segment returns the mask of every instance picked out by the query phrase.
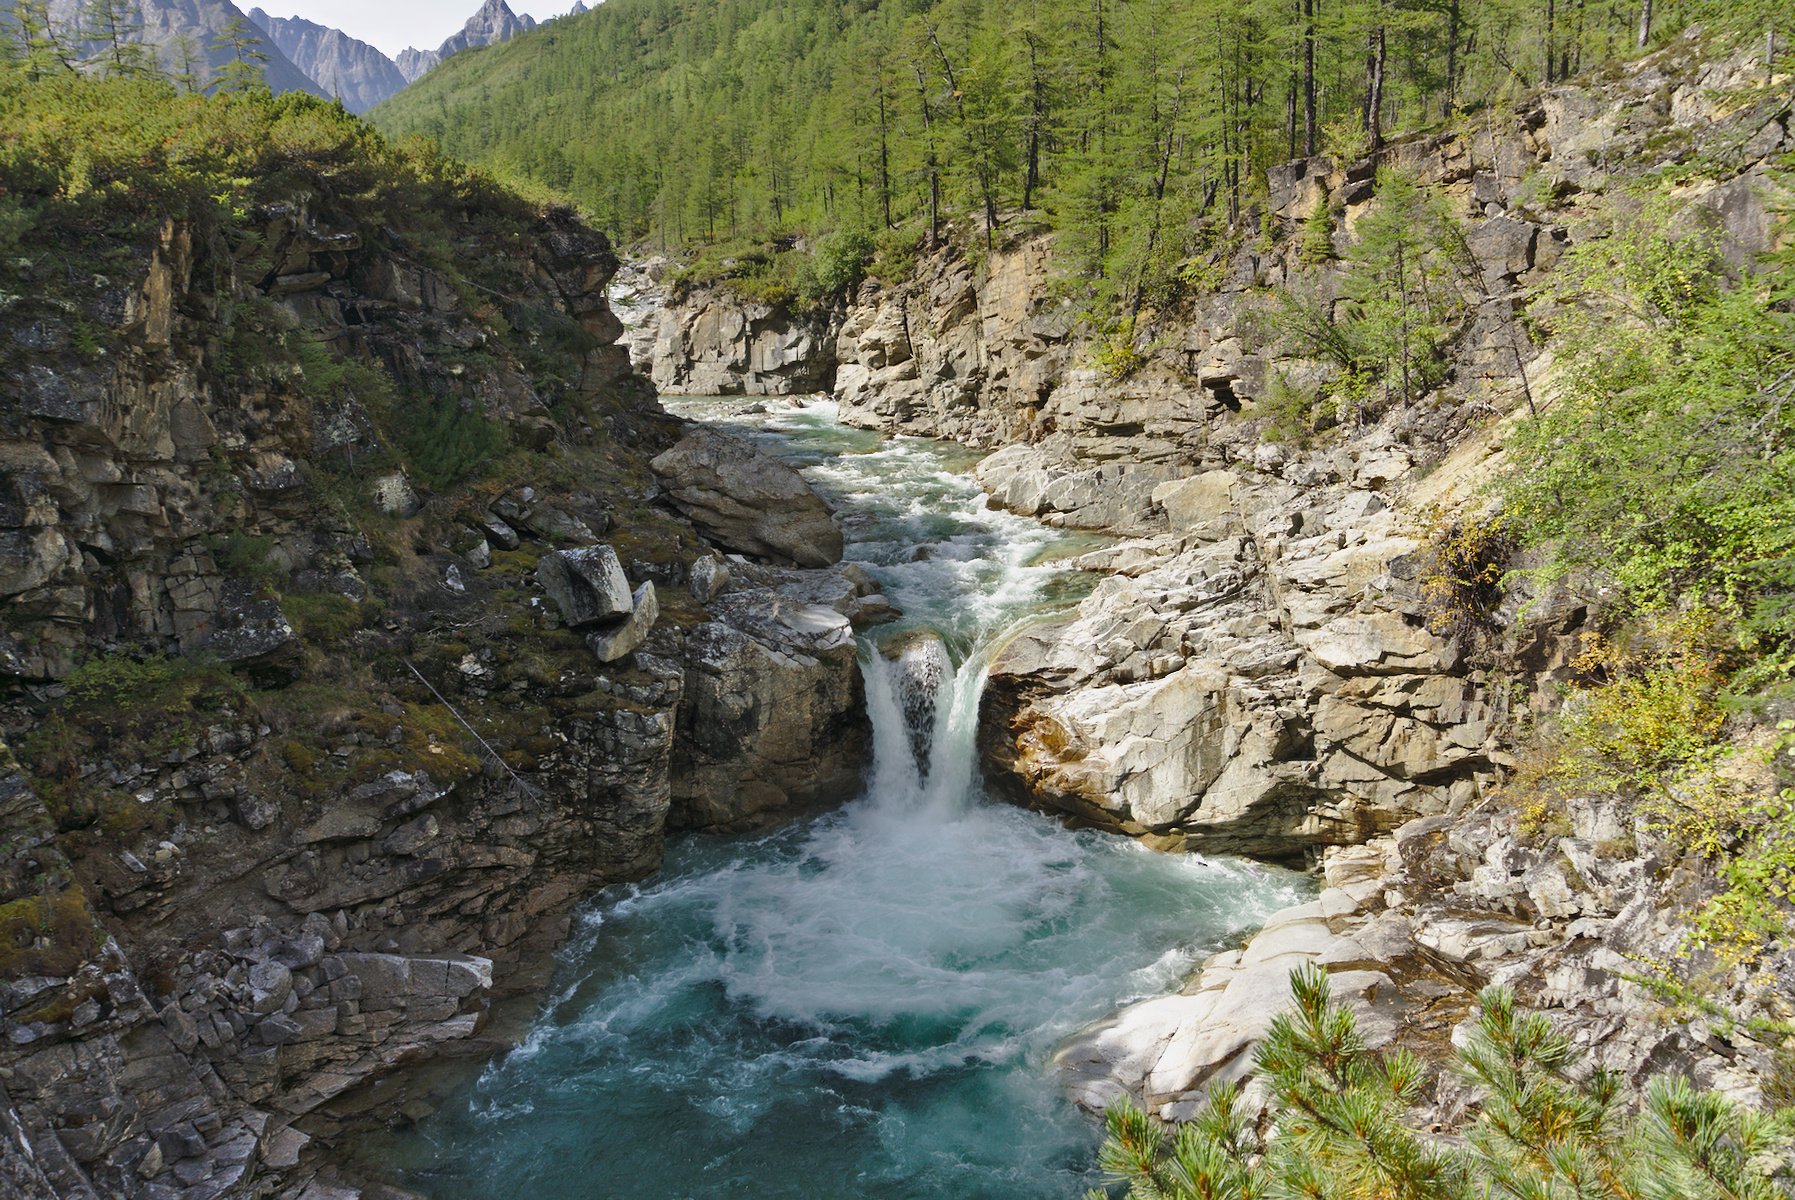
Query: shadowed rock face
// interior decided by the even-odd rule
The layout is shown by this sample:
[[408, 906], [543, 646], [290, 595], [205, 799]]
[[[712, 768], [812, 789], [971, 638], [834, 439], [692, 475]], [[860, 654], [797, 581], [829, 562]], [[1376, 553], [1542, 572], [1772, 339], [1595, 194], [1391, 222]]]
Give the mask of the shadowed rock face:
[[830, 508], [793, 469], [767, 455], [748, 442], [710, 429], [695, 428], [671, 449], [653, 460], [652, 468], [666, 490], [667, 498], [714, 541], [725, 549], [778, 563], [820, 568], [841, 562], [844, 540]]
[[259, 8], [252, 8], [247, 16], [272, 39], [275, 45], [327, 95], [340, 99], [350, 111], [362, 114], [404, 88], [409, 80], [389, 58], [375, 47], [339, 31], [299, 17], [277, 18]]
[[[745, 827], [847, 792], [867, 762], [867, 737], [850, 627], [872, 585], [841, 570], [706, 569], [702, 602], [684, 584], [705, 550], [693, 525], [653, 500], [648, 463], [680, 434], [628, 368], [604, 294], [617, 262], [608, 242], [563, 212], [481, 211], [457, 242], [502, 276], [509, 319], [577, 326], [592, 338], [539, 377], [516, 356], [515, 331], [465, 302], [467, 280], [421, 264], [402, 227], [351, 224], [352, 202], [322, 190], [257, 206], [252, 230], [154, 228], [111, 269], [106, 288], [30, 298], [0, 319], [0, 876], [0, 1193], [33, 1196], [216, 1197], [251, 1176], [269, 1196], [303, 1192], [343, 1131], [404, 1101], [403, 1088], [372, 1086], [402, 1063], [494, 1049], [485, 1031], [493, 999], [539, 987], [572, 905], [606, 884], [642, 876], [659, 865], [667, 826]], [[353, 396], [309, 390], [297, 371], [249, 375], [218, 359], [223, 311], [248, 311], [505, 425], [518, 449], [555, 444], [554, 483], [425, 486], [394, 466], [352, 470], [394, 435]], [[200, 672], [199, 698], [152, 699], [127, 679], [82, 708], [60, 689], [80, 662]], [[107, 355], [74, 349], [70, 313], [106, 332]]]

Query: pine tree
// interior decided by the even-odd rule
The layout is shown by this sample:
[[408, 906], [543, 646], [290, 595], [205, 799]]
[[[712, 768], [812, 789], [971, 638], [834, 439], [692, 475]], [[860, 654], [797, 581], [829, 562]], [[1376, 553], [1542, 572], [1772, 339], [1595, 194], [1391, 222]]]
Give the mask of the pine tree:
[[210, 68], [196, 39], [190, 34], [182, 33], [173, 41], [172, 48], [174, 73], [173, 80], [180, 89], [188, 93], [198, 93], [204, 90], [210, 76]]
[[126, 0], [85, 0], [80, 13], [85, 38], [95, 49], [87, 61], [107, 75], [136, 76], [153, 73], [156, 69], [154, 58], [141, 41], [143, 26], [134, 6]]
[[1422, 188], [1402, 172], [1386, 169], [1378, 173], [1376, 199], [1371, 211], [1357, 223], [1346, 288], [1353, 303], [1353, 339], [1366, 361], [1383, 378], [1386, 398], [1404, 402], [1431, 387], [1443, 347], [1467, 305], [1460, 286], [1468, 276], [1470, 258], [1462, 234], [1443, 200]]
[[1795, 1144], [1795, 1111], [1773, 1116], [1747, 1112], [1718, 1094], [1697, 1092], [1686, 1080], [1654, 1080], [1644, 1092], [1642, 1111], [1631, 1117], [1621, 1080], [1600, 1070], [1576, 1076], [1576, 1049], [1543, 1016], [1518, 1013], [1509, 990], [1491, 987], [1480, 996], [1479, 1022], [1458, 1055], [1456, 1070], [1480, 1088], [1480, 1111], [1459, 1151], [1413, 1127], [1409, 1114], [1421, 1092], [1422, 1069], [1410, 1055], [1367, 1051], [1351, 1011], [1332, 1006], [1326, 973], [1312, 964], [1291, 973], [1292, 1008], [1275, 1019], [1255, 1061], [1272, 1094], [1268, 1142], [1260, 1143], [1233, 1083], [1215, 1087], [1195, 1118], [1168, 1137], [1152, 1118], [1127, 1101], [1112, 1107], [1099, 1163], [1111, 1177], [1127, 1185], [1129, 1200], [1252, 1200], [1273, 1195], [1315, 1200], [1776, 1200], [1784, 1195], [1774, 1174]]
[[230, 59], [217, 71], [216, 87], [219, 92], [238, 93], [265, 87], [264, 68], [270, 56], [261, 48], [261, 40], [244, 17], [234, 15], [213, 40], [213, 49], [227, 53]]
[[58, 73], [77, 70], [77, 59], [70, 47], [55, 29], [49, 12], [47, 0], [15, 0], [12, 12], [13, 30], [22, 63], [30, 78], [36, 80]]

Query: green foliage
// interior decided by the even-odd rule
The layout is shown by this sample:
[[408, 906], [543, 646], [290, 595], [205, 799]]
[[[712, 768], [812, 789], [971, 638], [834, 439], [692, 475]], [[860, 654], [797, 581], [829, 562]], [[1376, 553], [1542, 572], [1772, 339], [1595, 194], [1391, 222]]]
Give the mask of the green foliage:
[[1333, 221], [1327, 197], [1323, 196], [1316, 203], [1304, 222], [1298, 250], [1299, 261], [1306, 265], [1315, 266], [1332, 260], [1335, 256], [1333, 241]]
[[1469, 309], [1468, 285], [1476, 266], [1446, 199], [1398, 171], [1386, 169], [1378, 172], [1376, 201], [1356, 225], [1344, 288], [1351, 303], [1342, 319], [1357, 371], [1380, 378], [1384, 395], [1399, 402], [1417, 397], [1439, 383], [1446, 365], [1446, 348]]
[[1612, 235], [1576, 247], [1559, 269], [1547, 313], [1562, 371], [1562, 394], [1554, 406], [1520, 426], [1507, 444], [1514, 467], [1503, 483], [1505, 507], [1524, 542], [1549, 550], [1548, 578], [1579, 568], [1599, 573], [1634, 612], [1653, 612], [1694, 599], [1737, 622], [1739, 642], [1756, 656], [1772, 654], [1795, 633], [1795, 403], [1795, 317], [1773, 297], [1789, 294], [1795, 271], [1789, 264], [1729, 278], [1707, 235], [1679, 232], [1665, 208], [1655, 205], [1617, 220]]
[[[105, 936], [89, 906], [87, 896], [79, 886], [71, 886], [52, 895], [25, 897], [0, 903], [0, 979], [18, 979], [24, 977], [61, 977], [74, 974], [102, 946]], [[44, 1015], [33, 1014], [33, 1019], [47, 1019]]]
[[[1218, 228], [1237, 227], [1265, 192], [1265, 168], [1314, 146], [1354, 160], [1375, 149], [1383, 128], [1421, 128], [1635, 52], [1637, 6], [1560, 6], [1549, 22], [1538, 0], [1483, 0], [1479, 3], [1317, 3], [1311, 32], [1289, 0], [911, 0], [890, 4], [757, 0], [707, 6], [675, 0], [609, 0], [586, 16], [475, 55], [457, 56], [374, 112], [383, 129], [437, 139], [453, 153], [573, 196], [622, 242], [648, 237], [666, 249], [840, 229], [920, 228], [933, 247], [954, 214], [976, 214], [986, 253], [1013, 227], [1046, 228], [1057, 234], [1063, 264], [1101, 310], [1136, 313], [1177, 303]], [[1659, 2], [1659, 28], [1667, 36], [1699, 18], [1762, 37], [1763, 21], [1728, 15], [1722, 2]], [[1388, 47], [1381, 70], [1368, 70], [1366, 50], [1374, 41]], [[1306, 128], [1305, 89], [1316, 97], [1315, 129]]]
[[207, 658], [120, 654], [95, 655], [78, 666], [65, 681], [66, 699], [16, 744], [18, 755], [62, 831], [92, 830], [97, 835], [125, 835], [165, 822], [171, 816], [165, 808], [140, 802], [130, 791], [112, 787], [103, 772], [82, 776], [79, 764], [103, 756], [121, 764], [161, 760], [174, 751], [194, 746], [207, 728], [245, 710], [248, 695], [230, 670]]
[[[1795, 907], [1795, 787], [1782, 786], [1768, 794], [1744, 795], [1720, 781], [1699, 798], [1721, 797], [1721, 804], [1709, 803], [1697, 813], [1699, 824], [1682, 812], [1684, 826], [1693, 825], [1709, 855], [1717, 859], [1722, 888], [1695, 916], [1699, 941], [1733, 959], [1747, 958], [1787, 937]], [[1780, 722], [1770, 763], [1782, 782], [1791, 776], [1791, 759], [1795, 757], [1795, 722]]]
[[504, 426], [452, 396], [411, 398], [401, 406], [397, 438], [412, 479], [430, 491], [440, 491], [468, 477], [500, 456], [510, 443]]
[[743, 299], [778, 306], [796, 306], [800, 299], [800, 279], [807, 267], [807, 257], [793, 247], [789, 238], [769, 243], [751, 240], [728, 240], [705, 245], [686, 263], [670, 273], [667, 279], [677, 295], [691, 288], [720, 287]]
[[1776, 1200], [1787, 1180], [1787, 1156], [1795, 1141], [1795, 1113], [1772, 1117], [1744, 1110], [1718, 1094], [1698, 1092], [1682, 1079], [1653, 1080], [1642, 1097], [1629, 1096], [1619, 1077], [1581, 1070], [1571, 1041], [1540, 1015], [1519, 1013], [1506, 988], [1482, 992], [1477, 1026], [1457, 1054], [1456, 1070], [1481, 1091], [1482, 1103], [1460, 1146], [1418, 1129], [1410, 1116], [1424, 1089], [1426, 1071], [1406, 1053], [1367, 1050], [1351, 1010], [1331, 1006], [1326, 972], [1309, 965], [1292, 973], [1292, 1007], [1275, 1020], [1257, 1054], [1258, 1069], [1271, 1091], [1270, 1141], [1261, 1144], [1232, 1084], [1217, 1086], [1194, 1120], [1179, 1127], [1169, 1142], [1147, 1115], [1126, 1102], [1111, 1110], [1101, 1163], [1134, 1200], [1250, 1200], [1272, 1196], [1324, 1200], [1698, 1200]]
[[86, 660], [64, 682], [72, 705], [104, 715], [123, 715], [136, 706], [156, 708], [191, 706], [202, 692], [218, 683], [219, 668], [202, 660], [158, 656], [101, 655]]
[[18, 246], [25, 233], [31, 229], [35, 222], [34, 216], [17, 198], [0, 193], [0, 255], [11, 254]]
[[1592, 636], [1574, 665], [1584, 682], [1569, 689], [1561, 713], [1538, 734], [1533, 752], [1503, 791], [1520, 806], [1523, 828], [1543, 832], [1576, 796], [1614, 793], [1634, 803], [1646, 822], [1680, 854], [1713, 864], [1719, 888], [1692, 913], [1692, 944], [1714, 950], [1726, 961], [1751, 960], [1786, 936], [1795, 906], [1795, 788], [1781, 786], [1794, 774], [1795, 722], [1785, 722], [1767, 764], [1778, 783], [1753, 785], [1748, 752], [1728, 737], [1728, 647], [1724, 623], [1712, 613], [1698, 611], [1634, 625], [1627, 643]]
[[287, 593], [281, 599], [282, 610], [302, 638], [315, 645], [327, 645], [341, 640], [362, 627], [365, 615], [363, 605], [347, 597], [336, 594], [303, 594]]
[[819, 239], [810, 259], [800, 277], [800, 291], [807, 298], [818, 303], [844, 299], [864, 278], [878, 250], [872, 237], [861, 230], [841, 229], [832, 232]]
[[[1271, 317], [1273, 325], [1299, 351], [1339, 368], [1331, 387], [1336, 422], [1344, 425], [1369, 421], [1391, 406], [1424, 394], [1442, 382], [1449, 361], [1448, 348], [1464, 323], [1476, 294], [1476, 265], [1446, 198], [1400, 172], [1386, 168], [1378, 173], [1375, 201], [1356, 224], [1338, 297], [1311, 285], [1280, 288]], [[1318, 204], [1306, 225], [1298, 256], [1314, 263], [1333, 256], [1332, 219], [1325, 203]]]
[[1327, 426], [1331, 409], [1321, 403], [1319, 397], [1311, 390], [1295, 386], [1283, 374], [1273, 374], [1264, 395], [1255, 401], [1252, 411], [1253, 415], [1263, 417], [1265, 421], [1260, 433], [1260, 441], [1308, 448]]
[[275, 541], [271, 535], [254, 535], [237, 531], [207, 538], [207, 546], [218, 569], [227, 576], [248, 581], [266, 589], [277, 585], [285, 573], [273, 553]]
[[264, 71], [269, 55], [260, 48], [260, 38], [244, 16], [233, 15], [212, 41], [212, 48], [229, 56], [218, 72], [216, 86], [219, 91], [229, 93], [242, 93], [265, 88]]

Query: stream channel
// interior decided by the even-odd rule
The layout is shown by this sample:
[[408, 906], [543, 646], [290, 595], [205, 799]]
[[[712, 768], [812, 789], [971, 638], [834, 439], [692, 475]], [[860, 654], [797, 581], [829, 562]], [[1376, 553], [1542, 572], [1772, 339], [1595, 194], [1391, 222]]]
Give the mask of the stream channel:
[[[1089, 585], [1067, 559], [1088, 541], [988, 507], [969, 471], [977, 456], [951, 444], [876, 434], [839, 425], [829, 402], [753, 404], [737, 399], [669, 401], [670, 410], [750, 436], [798, 468], [841, 511], [849, 559], [864, 564], [905, 617], [862, 635], [861, 657], [876, 757], [861, 794], [835, 810], [751, 837], [676, 837], [661, 873], [640, 884], [608, 889], [584, 906], [529, 1035], [418, 1126], [383, 1140], [378, 1154], [397, 1181], [437, 1200], [673, 1200], [702, 1197], [1071, 1200], [1102, 1180], [1094, 1165], [1099, 1126], [1064, 1098], [1049, 1069], [1053, 1050], [1066, 1036], [1133, 999], [1175, 990], [1199, 962], [1311, 890], [1303, 875], [1236, 861], [1158, 854], [1111, 834], [1068, 831], [1053, 819], [983, 799], [974, 738], [986, 659], [1020, 623], [1074, 605]], [[879, 647], [905, 646], [894, 662]]]

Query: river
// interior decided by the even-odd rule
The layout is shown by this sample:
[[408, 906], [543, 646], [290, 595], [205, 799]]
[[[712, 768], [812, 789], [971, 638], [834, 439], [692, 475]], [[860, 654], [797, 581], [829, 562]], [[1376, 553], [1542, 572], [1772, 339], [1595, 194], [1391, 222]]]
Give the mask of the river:
[[757, 836], [676, 838], [661, 873], [642, 884], [607, 890], [582, 909], [553, 986], [529, 1035], [423, 1123], [380, 1144], [378, 1156], [398, 1181], [438, 1200], [740, 1197], [1071, 1200], [1095, 1183], [1096, 1124], [1065, 1100], [1048, 1071], [1052, 1050], [1069, 1034], [1130, 1000], [1175, 989], [1199, 962], [1310, 890], [1303, 876], [1235, 861], [1155, 854], [1124, 838], [1067, 830], [1051, 819], [983, 799], [973, 739], [986, 657], [1017, 624], [1075, 603], [1087, 583], [1066, 560], [1082, 543], [1033, 521], [986, 508], [963, 449], [916, 438], [892, 439], [838, 425], [830, 404], [693, 400], [668, 407], [751, 435], [799, 468], [842, 511], [850, 559], [864, 564], [906, 616], [862, 638], [861, 659], [877, 753], [862, 793], [834, 811]]

